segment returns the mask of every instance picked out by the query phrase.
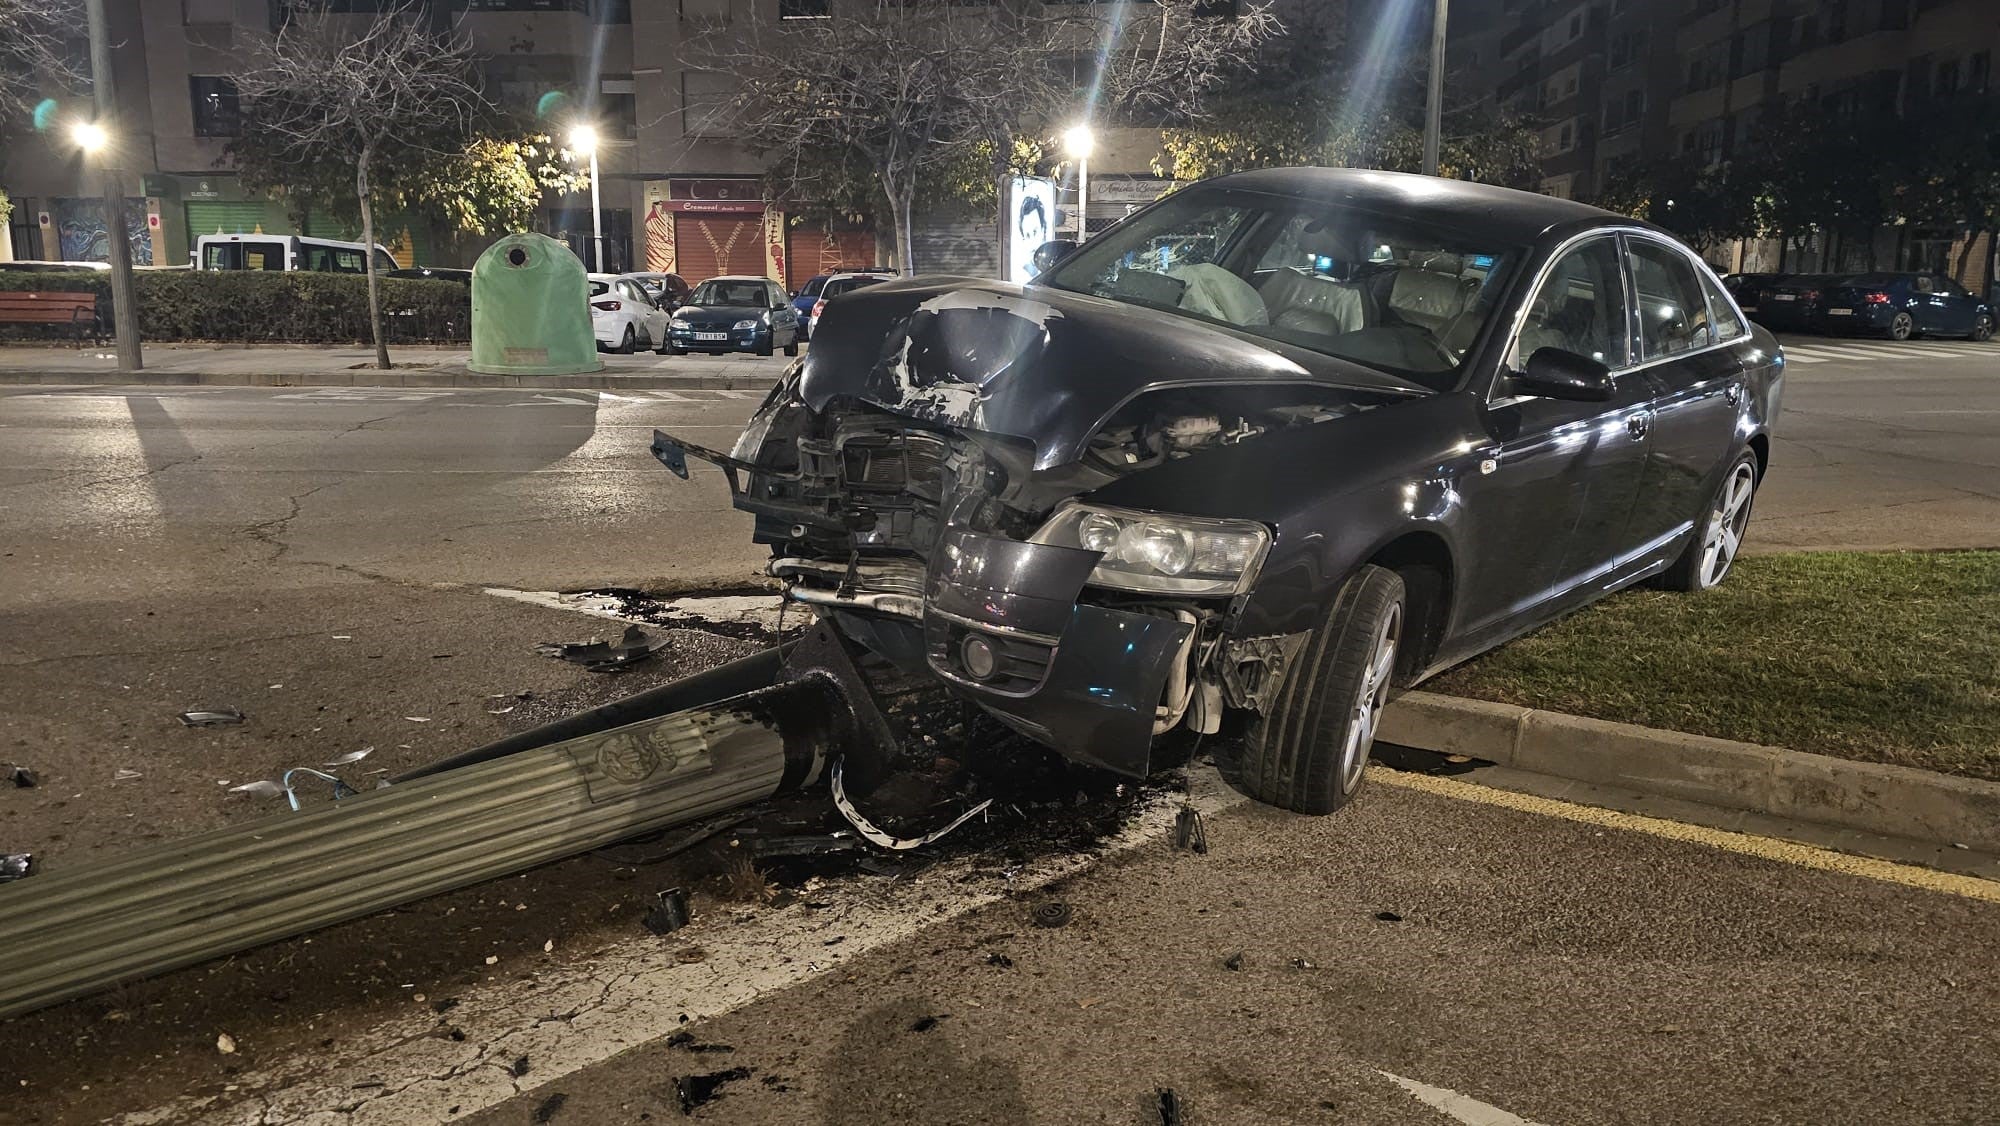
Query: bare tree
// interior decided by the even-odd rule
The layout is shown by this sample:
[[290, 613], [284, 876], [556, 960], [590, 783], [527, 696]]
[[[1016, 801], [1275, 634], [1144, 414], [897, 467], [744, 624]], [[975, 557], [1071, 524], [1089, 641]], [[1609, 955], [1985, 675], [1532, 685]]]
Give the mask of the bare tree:
[[389, 151], [450, 152], [462, 147], [487, 104], [476, 83], [475, 56], [468, 38], [436, 26], [420, 0], [397, 0], [370, 14], [348, 15], [329, 2], [293, 7], [283, 27], [262, 46], [257, 66], [238, 78], [238, 88], [249, 102], [246, 116], [273, 138], [284, 157], [296, 162], [329, 162], [351, 168], [362, 226], [371, 330], [379, 369], [391, 367], [380, 315], [371, 171]]
[[80, 0], [0, 0], [0, 123], [30, 113], [47, 88], [76, 88], [83, 77], [80, 68], [61, 50], [65, 40], [80, 39], [85, 17]]
[[975, 7], [937, 4], [931, 0], [846, 0], [829, 19], [772, 22], [762, 17], [711, 27], [690, 38], [684, 61], [691, 67], [728, 74], [735, 91], [716, 105], [688, 110], [716, 120], [690, 124], [726, 128], [779, 168], [814, 169], [856, 161], [876, 177], [894, 229], [898, 265], [913, 273], [912, 217], [918, 185], [928, 172], [965, 157], [968, 146], [989, 146], [996, 176], [1004, 172], [1015, 138], [1040, 136], [1079, 116], [1157, 124], [1199, 117], [1202, 96], [1241, 66], [1279, 27], [1264, 4], [1246, 4], [1233, 16], [1209, 16], [1214, 0], [1166, 0], [1099, 7], [1007, 0]]

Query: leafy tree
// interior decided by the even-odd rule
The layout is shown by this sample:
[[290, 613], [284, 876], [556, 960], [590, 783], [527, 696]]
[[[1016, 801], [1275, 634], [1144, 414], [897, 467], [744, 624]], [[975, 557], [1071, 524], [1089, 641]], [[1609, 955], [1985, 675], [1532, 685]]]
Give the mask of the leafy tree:
[[[268, 132], [276, 165], [295, 171], [317, 162], [350, 175], [364, 241], [371, 324], [378, 368], [391, 367], [382, 328], [375, 257], [375, 174], [399, 153], [461, 151], [474, 123], [488, 104], [476, 88], [469, 40], [435, 28], [419, 0], [388, 0], [369, 18], [346, 14], [341, 0], [289, 8], [284, 26], [260, 48], [257, 67], [239, 76], [238, 87], [251, 104], [251, 129]], [[318, 179], [306, 180], [319, 199], [333, 198]], [[438, 138], [455, 138], [453, 148], [442, 148]]]
[[[860, 214], [861, 185], [870, 183], [893, 224], [898, 262], [907, 273], [913, 268], [911, 217], [921, 190], [978, 195], [967, 173], [984, 153], [989, 184], [1007, 168], [1018, 138], [1041, 136], [1089, 108], [1096, 119], [1187, 120], [1202, 113], [1201, 101], [1278, 26], [1262, 4], [1248, 4], [1233, 18], [1209, 17], [1210, 0], [1156, 0], [1148, 5], [1070, 5], [1011, 0], [970, 8], [916, 0], [865, 0], [842, 7], [840, 18], [826, 21], [772, 21], [762, 14], [699, 32], [688, 40], [687, 62], [731, 75], [737, 91], [717, 112], [729, 120], [731, 132], [764, 156], [786, 185], [814, 185], [838, 206]], [[1095, 105], [1079, 106], [1081, 91], [1095, 91]]]
[[1979, 234], [2000, 231], [2000, 97], [1959, 97], [1930, 107], [1906, 123], [1898, 150], [1877, 161], [1893, 172], [1885, 206], [1894, 217], [1911, 225], [1956, 228], [1966, 233], [1954, 272], [1963, 278]]
[[1593, 202], [1599, 206], [1658, 224], [1701, 251], [1732, 239], [1749, 237], [1757, 233], [1754, 204], [1757, 182], [1739, 166], [1728, 164], [1706, 166], [1690, 160], [1654, 159], [1610, 175]]

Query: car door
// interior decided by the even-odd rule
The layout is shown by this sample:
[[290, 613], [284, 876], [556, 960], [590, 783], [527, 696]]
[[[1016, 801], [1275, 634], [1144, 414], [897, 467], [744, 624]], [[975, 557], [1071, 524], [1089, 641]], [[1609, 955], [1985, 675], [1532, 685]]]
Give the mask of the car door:
[[1950, 334], [1961, 330], [1954, 327], [1955, 319], [1949, 296], [1939, 285], [1939, 276], [1920, 272], [1911, 279], [1914, 296], [1911, 311], [1918, 330], [1927, 333]]
[[766, 282], [767, 294], [767, 305], [772, 309], [773, 343], [782, 346], [782, 342], [795, 342], [797, 337], [798, 315], [781, 287], [771, 282]]
[[631, 292], [631, 300], [635, 303], [643, 332], [649, 341], [656, 345], [665, 339], [669, 316], [657, 307], [657, 299], [648, 288], [634, 281], [628, 280], [624, 284]]
[[1952, 278], [1936, 274], [1933, 284], [1940, 301], [1940, 323], [1935, 331], [1952, 335], [1966, 335], [1972, 333], [1980, 302]]
[[1682, 248], [1645, 236], [1627, 235], [1626, 244], [1638, 318], [1639, 371], [1657, 390], [1645, 468], [1626, 538], [1624, 553], [1638, 557], [1658, 554], [1701, 519], [1720, 476], [1737, 450], [1735, 431], [1746, 369], [1738, 345], [1746, 342], [1747, 328], [1713, 277]]
[[[1605, 233], [1576, 244], [1557, 257], [1537, 281], [1483, 415], [1487, 441], [1477, 450], [1478, 470], [1461, 480], [1467, 543], [1476, 545], [1477, 559], [1468, 573], [1461, 633], [1468, 648], [1483, 647], [1553, 617], [1583, 595], [1576, 592], [1582, 578], [1619, 550], [1644, 466], [1653, 385], [1631, 369], [1631, 317], [1622, 255], [1616, 234]], [[1613, 372], [1613, 397], [1601, 402], [1575, 402], [1515, 394], [1508, 376], [1543, 346], [1559, 348], [1598, 359]]]

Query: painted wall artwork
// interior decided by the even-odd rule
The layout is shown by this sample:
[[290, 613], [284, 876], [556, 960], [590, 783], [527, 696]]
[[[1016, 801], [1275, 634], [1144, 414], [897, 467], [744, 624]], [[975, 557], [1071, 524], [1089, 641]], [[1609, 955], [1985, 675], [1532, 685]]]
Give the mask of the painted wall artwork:
[[[108, 261], [110, 256], [105, 223], [100, 200], [93, 198], [59, 198], [54, 201], [54, 212], [57, 225], [60, 259], [66, 261]], [[133, 265], [153, 265], [153, 234], [148, 227], [146, 203], [143, 198], [131, 198], [126, 201], [125, 222]]]

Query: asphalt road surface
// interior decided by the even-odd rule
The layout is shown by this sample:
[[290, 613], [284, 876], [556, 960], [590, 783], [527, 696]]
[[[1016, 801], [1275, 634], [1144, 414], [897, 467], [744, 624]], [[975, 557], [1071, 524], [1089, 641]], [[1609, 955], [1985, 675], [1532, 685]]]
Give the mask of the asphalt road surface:
[[[441, 1121], [475, 1113], [527, 1122], [560, 1092], [552, 1122], [632, 1121], [676, 1115], [675, 1076], [752, 1068], [696, 1116], [717, 1121], [1138, 1121], [1155, 1085], [1184, 1090], [1200, 1121], [1451, 1122], [1393, 1077], [1472, 1098], [1529, 1121], [1982, 1121], [2000, 1091], [1989, 903], [1445, 796], [1379, 786], [1349, 815], [1314, 821], [1243, 809], [1217, 816], [1215, 853], [1199, 859], [1144, 850], [1075, 877], [1076, 923], [1029, 930], [1022, 872], [1047, 858], [1001, 858], [927, 901], [884, 908], [873, 933], [847, 911], [878, 885], [802, 888], [789, 908], [705, 908], [702, 972], [629, 938], [631, 886], [579, 862], [523, 878], [512, 904], [484, 889], [0, 1028], [20, 1089], [0, 1093], [0, 1120], [69, 1121], [160, 1105], [159, 1122], [256, 1120], [236, 1112], [340, 1065], [354, 1107], [437, 1088], [437, 1104], [388, 1103], [311, 1122]], [[669, 664], [628, 684], [535, 656], [535, 641], [590, 636], [590, 620], [485, 595], [486, 587], [702, 589], [754, 583], [761, 559], [715, 472], [675, 480], [645, 450], [654, 426], [726, 446], [754, 404], [753, 392], [0, 388], [0, 761], [26, 760], [44, 785], [0, 793], [0, 850], [33, 849], [52, 867], [268, 811], [225, 796], [226, 785], [368, 745], [381, 769], [399, 769], [740, 651], [751, 643], [687, 630]], [[1751, 531], [1757, 548], [2000, 546], [2000, 348], [1950, 343], [1795, 341], [1771, 475]], [[645, 1045], [675, 1028], [653, 992], [665, 983], [721, 1054]], [[509, 1039], [576, 1030], [567, 1048], [514, 1075]], [[221, 705], [251, 713], [243, 728], [187, 730], [173, 713]], [[412, 994], [463, 996], [462, 1040]], [[731, 944], [767, 954], [762, 977], [722, 977]], [[589, 987], [582, 1003], [536, 992], [555, 979]], [[245, 1047], [225, 1058], [213, 1046], [224, 1025]], [[598, 977], [621, 956], [641, 969]]]

